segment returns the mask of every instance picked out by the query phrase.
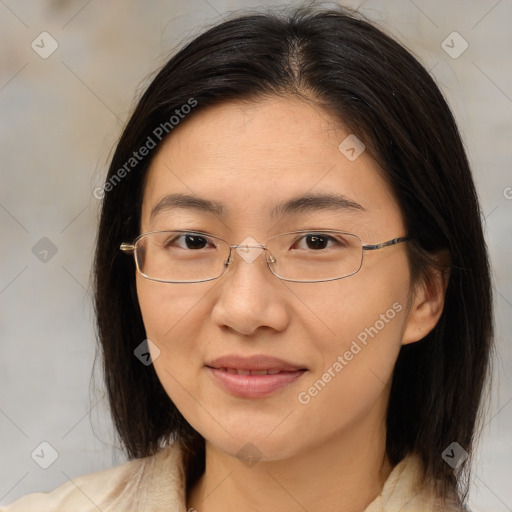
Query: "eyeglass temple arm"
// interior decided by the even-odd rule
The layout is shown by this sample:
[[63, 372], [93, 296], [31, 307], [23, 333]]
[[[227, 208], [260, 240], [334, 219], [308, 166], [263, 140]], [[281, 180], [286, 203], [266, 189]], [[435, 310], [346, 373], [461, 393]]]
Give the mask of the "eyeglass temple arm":
[[122, 243], [120, 246], [120, 250], [127, 253], [133, 252], [135, 250], [135, 246], [134, 244]]
[[363, 250], [376, 250], [403, 242], [410, 240], [410, 237], [406, 236], [407, 237], [398, 237], [388, 241], [377, 244], [369, 244], [363, 245]]

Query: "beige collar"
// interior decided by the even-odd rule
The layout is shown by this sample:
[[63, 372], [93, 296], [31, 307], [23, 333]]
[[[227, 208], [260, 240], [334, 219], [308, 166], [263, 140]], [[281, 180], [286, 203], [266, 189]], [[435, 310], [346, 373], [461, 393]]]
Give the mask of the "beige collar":
[[[409, 455], [394, 467], [383, 487], [381, 494], [365, 508], [364, 512], [438, 512], [442, 510], [462, 510], [459, 508], [449, 508], [436, 505], [430, 494], [422, 488], [420, 479], [421, 475], [421, 461], [417, 455]], [[177, 444], [166, 448], [161, 452], [152, 457], [142, 460], [146, 461], [143, 468], [144, 472], [142, 489], [147, 489], [140, 498], [148, 500], [148, 511], [150, 507], [149, 502], [165, 505], [170, 510], [178, 512], [187, 512], [185, 476], [182, 457], [182, 450]], [[146, 503], [140, 503], [141, 507]]]
[[[83, 512], [147, 512], [188, 512], [186, 505], [186, 480], [183, 461], [183, 451], [179, 445], [170, 445], [153, 456], [133, 460], [105, 470], [71, 479], [49, 493], [33, 493], [24, 496], [10, 505], [0, 508], [0, 512], [38, 512], [42, 510], [51, 510], [55, 512], [69, 512], [69, 510], [79, 510]], [[421, 484], [421, 462], [418, 456], [410, 455], [393, 468], [380, 494], [363, 512], [444, 512], [465, 510], [455, 505], [441, 505], [435, 502]]]

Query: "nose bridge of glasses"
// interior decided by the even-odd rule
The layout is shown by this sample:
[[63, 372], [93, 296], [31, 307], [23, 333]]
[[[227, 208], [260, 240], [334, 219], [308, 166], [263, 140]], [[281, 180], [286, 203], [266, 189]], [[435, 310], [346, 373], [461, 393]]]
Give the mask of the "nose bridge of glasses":
[[[249, 236], [243, 240], [241, 244], [236, 244], [230, 245], [230, 250], [235, 249], [236, 253], [247, 263], [253, 263], [263, 252], [267, 252], [272, 263], [274, 260], [273, 256], [270, 254], [265, 246], [257, 242], [254, 238]], [[232, 257], [230, 257], [230, 262], [232, 261]]]

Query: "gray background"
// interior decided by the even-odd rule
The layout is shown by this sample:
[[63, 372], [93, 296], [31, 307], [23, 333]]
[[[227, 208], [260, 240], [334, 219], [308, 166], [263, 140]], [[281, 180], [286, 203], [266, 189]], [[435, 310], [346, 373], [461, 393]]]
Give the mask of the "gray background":
[[[99, 372], [90, 388], [95, 346], [90, 290], [90, 273], [99, 203], [92, 193], [105, 176], [110, 153], [134, 104], [134, 98], [147, 84], [147, 76], [167, 60], [169, 52], [233, 10], [258, 7], [258, 1], [240, 0], [140, 1], [60, 0], [31, 1], [0, 0], [0, 86], [1, 162], [0, 221], [2, 231], [0, 289], [1, 330], [0, 385], [0, 503], [7, 503], [30, 491], [52, 489], [71, 478], [125, 462], [118, 449], [112, 446], [112, 431]], [[358, 0], [343, 3], [357, 8], [405, 44], [436, 77], [458, 120], [472, 163], [485, 218], [486, 233], [493, 264], [497, 329], [497, 352], [494, 363], [494, 386], [473, 476], [470, 505], [475, 512], [512, 511], [512, 381], [511, 362], [512, 300], [511, 245], [512, 191], [511, 154], [512, 72], [510, 68], [512, 11], [512, 0], [449, 1], [435, 0]], [[58, 457], [48, 469], [42, 469], [30, 455], [45, 440], [58, 452]], [[44, 60], [30, 46], [46, 30], [60, 45], [53, 54]], [[440, 45], [455, 30], [469, 45], [465, 52], [453, 59]], [[462, 40], [454, 39], [452, 53], [461, 49]], [[47, 463], [52, 452], [43, 446]], [[48, 38], [43, 51], [50, 48]]]

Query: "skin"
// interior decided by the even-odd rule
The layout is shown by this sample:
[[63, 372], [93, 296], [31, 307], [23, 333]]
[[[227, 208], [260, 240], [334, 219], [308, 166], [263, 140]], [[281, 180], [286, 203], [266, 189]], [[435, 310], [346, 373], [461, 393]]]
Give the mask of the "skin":
[[[385, 451], [385, 419], [392, 373], [401, 345], [421, 340], [435, 325], [442, 311], [444, 295], [442, 285], [430, 289], [410, 282], [405, 243], [366, 253], [360, 272], [342, 280], [307, 284], [281, 281], [270, 273], [262, 256], [249, 265], [236, 254], [231, 270], [215, 281], [191, 284], [156, 283], [137, 274], [137, 290], [147, 336], [161, 350], [153, 365], [164, 388], [189, 423], [206, 439], [206, 471], [187, 495], [187, 506], [200, 512], [283, 511], [361, 512], [380, 492], [392, 468]], [[297, 98], [269, 98], [251, 102], [231, 102], [199, 111], [174, 129], [152, 161], [145, 184], [141, 220], [141, 232], [174, 228], [202, 230], [220, 236], [233, 245], [250, 236], [263, 245], [271, 236], [292, 230], [316, 228], [339, 229], [359, 234], [364, 243], [378, 243], [406, 234], [400, 208], [374, 162], [365, 151], [352, 163], [337, 148], [350, 132], [328, 114]], [[231, 353], [246, 355], [263, 354], [278, 357], [309, 369], [296, 382], [266, 398], [246, 399], [232, 396], [218, 386], [204, 367], [206, 361]], [[272, 219], [269, 214], [275, 203], [305, 194], [338, 192], [361, 204], [366, 211], [321, 211]], [[310, 387], [347, 350], [360, 332], [372, 325], [396, 302], [403, 308], [306, 406], [296, 396]], [[184, 209], [163, 212], [151, 221], [150, 210], [164, 195], [178, 191], [223, 203], [225, 212], [219, 215]], [[252, 467], [243, 463], [236, 455], [245, 444], [257, 447], [259, 460]]]

